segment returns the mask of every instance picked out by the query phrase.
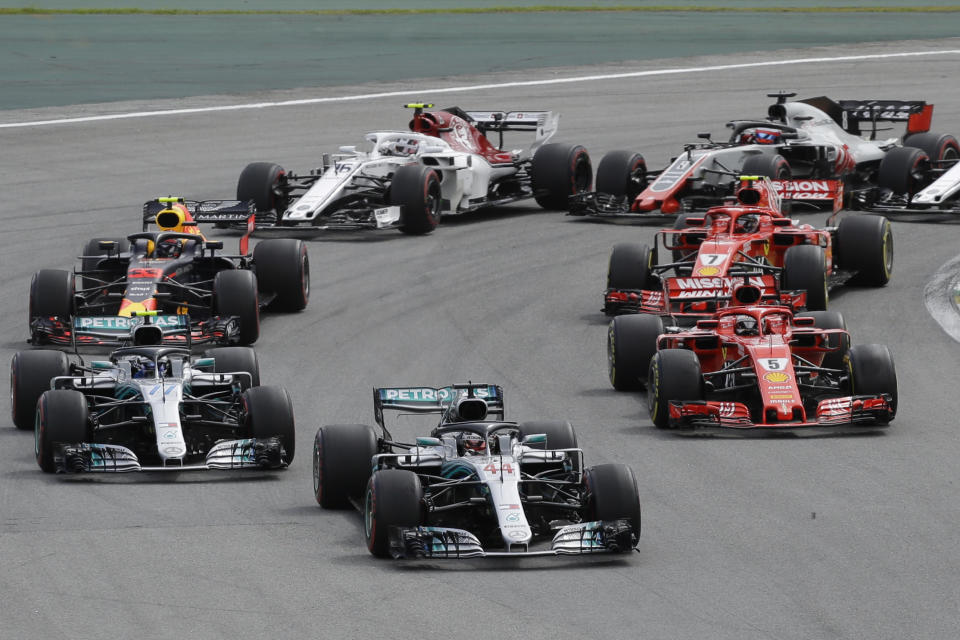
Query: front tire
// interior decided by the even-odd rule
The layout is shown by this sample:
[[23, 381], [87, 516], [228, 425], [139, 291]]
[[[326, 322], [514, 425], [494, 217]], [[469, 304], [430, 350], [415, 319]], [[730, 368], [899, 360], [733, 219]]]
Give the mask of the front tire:
[[389, 532], [391, 527], [415, 527], [421, 525], [423, 491], [419, 477], [411, 470], [387, 469], [375, 472], [369, 479], [364, 504], [364, 530], [368, 549], [374, 556], [384, 558], [389, 557]]
[[[588, 518], [595, 521], [611, 521], [623, 519], [628, 521], [635, 535], [639, 538], [641, 531], [641, 508], [636, 478], [630, 467], [622, 464], [603, 464], [587, 469], [585, 474], [588, 497]], [[629, 551], [627, 548], [620, 551]]]
[[878, 187], [888, 189], [897, 195], [912, 195], [921, 189], [928, 181], [928, 175], [930, 167], [930, 159], [925, 151], [911, 147], [899, 147], [889, 150], [880, 163], [877, 178]]
[[76, 444], [86, 441], [89, 427], [89, 413], [86, 400], [81, 392], [74, 390], [49, 390], [42, 394], [38, 403], [35, 427], [35, 452], [37, 463], [44, 473], [55, 473], [54, 448], [58, 443], [69, 444]]
[[662, 429], [669, 428], [669, 407], [671, 401], [696, 401], [704, 399], [704, 389], [703, 378], [699, 360], [695, 352], [685, 349], [668, 349], [657, 352], [650, 362], [647, 404], [650, 417], [656, 427]]
[[241, 378], [241, 389], [243, 390], [260, 385], [260, 374], [258, 358], [255, 350], [249, 347], [237, 346], [228, 346], [209, 349], [204, 352], [204, 357], [214, 359], [213, 369], [214, 373], [224, 373], [245, 372], [249, 374], [249, 380]]
[[409, 235], [423, 235], [431, 233], [439, 224], [442, 214], [442, 194], [440, 180], [436, 172], [428, 167], [417, 164], [400, 166], [394, 174], [389, 191], [390, 205], [401, 206], [400, 231]]
[[42, 269], [35, 273], [31, 282], [29, 302], [29, 315], [31, 320], [38, 317], [50, 317], [55, 316], [65, 320], [69, 319], [73, 314], [75, 287], [74, 276], [69, 270]]
[[848, 369], [851, 391], [852, 395], [862, 395], [889, 394], [891, 398], [890, 405], [894, 416], [896, 414], [898, 399], [898, 388], [896, 370], [892, 357], [887, 346], [880, 344], [858, 344], [851, 347], [848, 356]]
[[653, 261], [653, 252], [647, 244], [619, 243], [614, 246], [609, 259], [607, 285], [608, 289], [642, 290], [648, 288]]
[[282, 187], [285, 180], [285, 172], [283, 168], [275, 163], [263, 162], [249, 163], [240, 174], [237, 185], [236, 199], [245, 202], [252, 200], [257, 212], [265, 213], [274, 212], [279, 216], [287, 209], [288, 198]]
[[286, 453], [285, 462], [289, 465], [294, 460], [296, 443], [295, 424], [292, 403], [288, 394], [284, 388], [276, 386], [258, 386], [245, 390], [242, 396], [242, 403], [245, 418], [244, 423], [246, 430], [250, 437], [258, 439], [278, 437]]
[[815, 245], [797, 245], [788, 249], [785, 254], [783, 270], [781, 274], [781, 287], [786, 290], [805, 290], [807, 295], [807, 309], [813, 311], [826, 310], [828, 302], [827, 279], [825, 251], [820, 247]]
[[[108, 254], [99, 247], [101, 241], [110, 241], [116, 243], [116, 251], [111, 251], [110, 255], [114, 256], [130, 251], [130, 241], [126, 238], [120, 238], [112, 237], [110, 238], [95, 238], [88, 241], [85, 245], [80, 256], [84, 256], [81, 260], [81, 272], [88, 272], [96, 271], [99, 263]], [[100, 278], [89, 278], [81, 277], [80, 289], [90, 289], [102, 285], [104, 280], [109, 280], [110, 278], [104, 278], [102, 273]]]
[[[799, 314], [795, 317], [812, 317], [816, 328], [828, 330], [838, 329], [846, 331], [847, 327], [843, 316], [840, 312], [832, 311], [812, 311]], [[835, 334], [840, 337], [836, 345], [838, 350], [825, 353], [821, 366], [825, 368], [841, 370], [845, 369], [846, 356], [850, 348], [850, 339], [849, 334]]]
[[10, 382], [11, 386], [11, 416], [16, 428], [23, 430], [34, 428], [38, 401], [44, 392], [51, 389], [51, 380], [55, 377], [69, 375], [69, 360], [63, 352], [51, 350], [19, 351], [14, 356], [11, 362]]
[[664, 324], [660, 316], [644, 314], [618, 316], [609, 323], [607, 346], [609, 381], [617, 391], [631, 391], [640, 389], [646, 382], [651, 359], [657, 351], [658, 337], [664, 333]]
[[848, 270], [856, 271], [858, 283], [870, 286], [883, 286], [888, 283], [892, 274], [894, 248], [891, 222], [884, 217], [872, 215], [854, 215], [842, 219], [837, 230], [837, 246], [841, 267]]
[[519, 424], [519, 430], [521, 439], [525, 436], [533, 434], [546, 434], [546, 442], [542, 444], [538, 443], [530, 444], [530, 448], [547, 450], [568, 449], [578, 448], [578, 440], [573, 425], [568, 421], [527, 421]]
[[305, 243], [298, 239], [285, 238], [265, 240], [255, 245], [253, 253], [253, 261], [256, 271], [258, 288], [261, 293], [276, 294], [274, 304], [282, 309], [295, 312], [303, 310], [308, 304], [310, 289], [309, 260]]
[[253, 344], [258, 339], [260, 319], [257, 281], [256, 277], [251, 271], [243, 270], [225, 270], [217, 273], [214, 279], [213, 290], [215, 315], [222, 317], [234, 316], [238, 318], [239, 330], [239, 344], [244, 345]]
[[593, 182], [592, 165], [587, 151], [583, 146], [560, 143], [552, 143], [544, 145], [537, 149], [532, 160], [531, 175], [531, 186], [535, 195], [535, 200], [542, 208], [550, 210], [567, 210], [569, 197], [589, 190]]
[[372, 459], [378, 450], [377, 434], [371, 426], [360, 424], [336, 424], [321, 426], [316, 433], [313, 451], [313, 475], [315, 500], [325, 509], [347, 507], [351, 498], [359, 499], [363, 496], [372, 469]]

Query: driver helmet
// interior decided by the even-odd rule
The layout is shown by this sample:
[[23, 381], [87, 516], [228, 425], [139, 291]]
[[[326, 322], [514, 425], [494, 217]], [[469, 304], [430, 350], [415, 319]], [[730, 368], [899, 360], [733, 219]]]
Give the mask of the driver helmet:
[[736, 335], [745, 336], [752, 336], [759, 335], [759, 330], [757, 321], [753, 316], [747, 315], [741, 315], [736, 318], [734, 331]]
[[740, 136], [740, 144], [754, 144], [769, 145], [782, 143], [782, 135], [780, 131], [775, 129], [752, 128], [743, 131]]
[[487, 446], [486, 440], [478, 434], [466, 432], [459, 437], [459, 447], [462, 451], [462, 455], [469, 456], [485, 455]]
[[400, 156], [411, 156], [416, 154], [419, 148], [419, 141], [414, 137], [409, 139], [400, 139], [386, 143], [381, 146], [381, 153], [385, 155]]
[[740, 215], [737, 220], [736, 231], [742, 233], [754, 233], [759, 227], [759, 217], [755, 214]]
[[132, 378], [140, 379], [147, 378], [151, 378], [155, 377], [156, 368], [153, 360], [145, 357], [142, 357], [131, 360], [131, 372]]

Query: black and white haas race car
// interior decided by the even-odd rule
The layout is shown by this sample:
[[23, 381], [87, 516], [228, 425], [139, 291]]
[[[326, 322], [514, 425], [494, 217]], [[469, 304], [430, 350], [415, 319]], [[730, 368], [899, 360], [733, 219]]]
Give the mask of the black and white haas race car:
[[[312, 232], [334, 229], [377, 229], [396, 228], [405, 234], [427, 234], [434, 230], [442, 217], [532, 198], [545, 209], [566, 210], [568, 196], [591, 189], [593, 175], [589, 155], [583, 146], [548, 142], [557, 130], [559, 114], [548, 111], [465, 111], [457, 107], [432, 110], [433, 104], [406, 104], [415, 111], [407, 131], [380, 131], [367, 134], [363, 146], [341, 146], [339, 154], [323, 154], [321, 166], [304, 175], [289, 173], [277, 164], [266, 162], [251, 163], [242, 171], [237, 184], [237, 200], [253, 200], [258, 212], [258, 228], [272, 228], [289, 233], [293, 229]], [[504, 150], [504, 132], [533, 132], [534, 142], [521, 149]], [[496, 145], [487, 137], [497, 133]]]
[[11, 364], [11, 398], [13, 422], [18, 429], [35, 429], [35, 457], [42, 471], [55, 473], [212, 470], [217, 469], [281, 469], [293, 462], [295, 447], [295, 425], [291, 399], [281, 386], [261, 386], [257, 354], [249, 347], [222, 347], [210, 349], [201, 357], [194, 357], [183, 347], [163, 346], [162, 327], [147, 323], [131, 330], [132, 345], [114, 350], [106, 360], [72, 362], [65, 352], [54, 350], [30, 350], [16, 353]]
[[[469, 383], [437, 388], [374, 388], [375, 418], [381, 432], [367, 425], [325, 425], [317, 431], [314, 447], [314, 488], [317, 502], [326, 509], [353, 504], [363, 512], [366, 543], [371, 553], [379, 557], [448, 558], [615, 553], [628, 553], [635, 548], [640, 532], [641, 512], [636, 481], [632, 470], [625, 465], [607, 464], [586, 468], [573, 426], [568, 422], [504, 422], [503, 394], [500, 386]], [[407, 413], [440, 414], [440, 422], [428, 435], [407, 444], [396, 441], [384, 425], [383, 411], [388, 409]]]
[[[253, 344], [260, 334], [260, 308], [270, 307], [293, 311], [305, 309], [310, 295], [309, 262], [305, 243], [296, 239], [272, 239], [262, 241], [249, 251], [249, 237], [254, 225], [251, 204], [234, 201], [189, 201], [167, 196], [144, 204], [142, 232], [122, 238], [94, 238], [85, 244], [79, 270], [42, 269], [32, 277], [29, 310], [31, 341], [35, 344], [54, 344], [66, 346], [118, 345], [140, 321], [137, 312], [158, 311], [154, 324], [165, 327], [164, 340], [171, 344]], [[223, 241], [207, 239], [197, 226], [198, 222], [232, 222], [249, 226], [236, 255], [222, 253]]]
[[[880, 187], [902, 193], [916, 183], [918, 170], [956, 160], [960, 147], [954, 136], [929, 132], [934, 106], [921, 101], [881, 100], [833, 100], [824, 96], [788, 102], [794, 93], [777, 93], [765, 119], [734, 120], [725, 125], [732, 131], [726, 143], [713, 141], [709, 133], [697, 134], [704, 142], [690, 144], [661, 171], [648, 171], [642, 154], [631, 151], [616, 151], [606, 154], [597, 167], [596, 193], [582, 193], [570, 199], [570, 214], [603, 217], [648, 218], [660, 214], [669, 216], [719, 205], [734, 192], [739, 174], [769, 177], [785, 201], [836, 212], [860, 193]], [[906, 122], [904, 136], [878, 140], [879, 123]]]

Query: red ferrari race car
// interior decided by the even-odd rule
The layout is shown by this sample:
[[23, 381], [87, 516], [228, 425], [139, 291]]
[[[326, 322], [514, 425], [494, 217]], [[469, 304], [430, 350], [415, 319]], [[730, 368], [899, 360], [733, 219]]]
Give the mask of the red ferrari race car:
[[818, 229], [780, 214], [781, 199], [769, 179], [742, 175], [734, 203], [710, 209], [701, 217], [681, 213], [673, 228], [659, 231], [653, 247], [637, 243], [615, 244], [610, 258], [604, 304], [605, 314], [644, 313], [673, 316], [674, 324], [706, 316], [728, 303], [732, 287], [746, 280], [760, 290], [762, 300], [779, 299], [788, 306], [820, 310], [827, 309], [829, 289], [851, 281], [870, 286], [883, 286], [890, 280], [893, 263], [893, 239], [890, 221], [880, 216], [860, 215], [844, 217], [837, 226]]
[[[144, 204], [143, 231], [123, 238], [95, 238], [84, 246], [79, 270], [42, 269], [35, 274], [31, 282], [29, 310], [31, 343], [78, 346], [119, 344], [147, 314], [153, 316], [153, 323], [163, 329], [163, 344], [251, 344], [259, 338], [260, 308], [269, 306], [297, 312], [305, 308], [309, 297], [309, 263], [305, 243], [295, 239], [275, 239], [262, 241], [249, 251], [249, 236], [255, 222], [251, 204], [234, 201], [185, 201], [179, 198], [159, 198]], [[238, 255], [221, 254], [223, 241], [207, 239], [197, 227], [198, 222], [235, 222], [248, 221], [248, 232], [240, 239]], [[152, 223], [157, 230], [147, 230]]]
[[[825, 311], [796, 315], [788, 308], [769, 304], [726, 308], [689, 329], [664, 329], [659, 316], [627, 316], [609, 350], [610, 378], [617, 389], [646, 385], [650, 418], [657, 427], [702, 432], [758, 431], [822, 433], [885, 427], [895, 416], [897, 406], [897, 380], [893, 359], [885, 344], [852, 345], [841, 314]], [[759, 294], [748, 284], [734, 294], [746, 300]]]
[[[767, 119], [734, 120], [725, 125], [732, 130], [727, 142], [714, 142], [709, 133], [697, 134], [704, 142], [689, 144], [663, 171], [648, 171], [642, 154], [630, 151], [616, 151], [606, 154], [597, 167], [596, 192], [570, 197], [570, 214], [600, 217], [650, 217], [661, 213], [669, 216], [717, 205], [735, 189], [738, 174], [753, 174], [771, 177], [783, 197], [819, 208], [841, 209], [845, 197], [881, 186], [900, 194], [923, 163], [937, 165], [958, 155], [960, 146], [954, 136], [929, 133], [933, 106], [922, 101], [878, 100], [832, 100], [826, 96], [787, 102], [795, 93], [768, 94], [777, 101], [768, 108]], [[906, 122], [905, 136], [878, 140], [881, 122]]]

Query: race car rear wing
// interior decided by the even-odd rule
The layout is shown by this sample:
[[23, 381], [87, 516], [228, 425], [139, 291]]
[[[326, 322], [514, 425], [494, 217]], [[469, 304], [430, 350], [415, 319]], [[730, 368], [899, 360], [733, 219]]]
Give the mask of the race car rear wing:
[[[871, 140], [876, 139], [878, 122], [907, 122], [906, 134], [911, 134], [929, 131], [932, 119], [933, 105], [922, 101], [884, 100], [835, 100], [822, 96], [798, 101], [815, 107], [825, 112], [845, 130], [853, 135], [864, 135], [860, 124], [869, 124], [868, 130]], [[772, 110], [779, 105], [773, 105]]]
[[375, 419], [378, 425], [386, 431], [383, 414], [384, 409], [401, 412], [416, 413], [431, 413], [444, 414], [454, 402], [463, 397], [479, 398], [486, 402], [488, 413], [503, 419], [504, 413], [503, 391], [499, 385], [468, 383], [464, 384], [455, 384], [440, 388], [422, 387], [407, 387], [373, 388]]
[[486, 135], [490, 132], [497, 132], [499, 136], [498, 147], [503, 148], [504, 144], [503, 135], [504, 131], [530, 131], [535, 132], [535, 140], [531, 148], [534, 149], [547, 142], [557, 132], [559, 119], [559, 113], [548, 111], [470, 111], [466, 113], [480, 132]]

